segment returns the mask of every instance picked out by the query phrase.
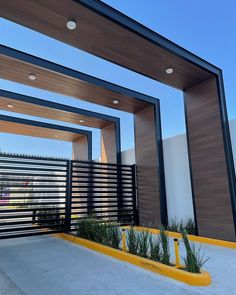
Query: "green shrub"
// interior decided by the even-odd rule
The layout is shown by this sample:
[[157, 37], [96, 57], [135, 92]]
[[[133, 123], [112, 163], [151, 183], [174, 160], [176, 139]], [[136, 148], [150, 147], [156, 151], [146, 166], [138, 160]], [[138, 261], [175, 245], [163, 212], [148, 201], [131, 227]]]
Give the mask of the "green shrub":
[[95, 239], [91, 237], [92, 235], [92, 225], [91, 222], [93, 221], [87, 218], [83, 218], [83, 219], [78, 220], [76, 226], [77, 235], [82, 238], [86, 239], [90, 239], [93, 240]]
[[197, 249], [196, 249], [194, 244], [191, 245], [188, 239], [186, 230], [182, 232], [183, 241], [185, 246], [186, 252], [186, 257], [183, 257], [184, 265], [185, 263], [185, 268], [188, 272], [195, 273], [200, 273], [203, 265], [208, 261], [209, 257], [207, 258], [203, 257], [206, 255], [201, 251], [201, 247], [200, 247]]
[[[33, 221], [39, 224], [44, 225], [46, 226], [44, 227], [48, 227], [53, 226], [53, 228], [60, 228], [65, 225], [65, 221], [64, 219], [65, 215], [61, 213], [59, 208], [50, 209], [50, 207], [44, 206], [40, 207], [42, 208], [46, 208], [43, 210], [39, 210], [35, 209], [34, 216], [35, 220]], [[46, 220], [48, 221], [45, 221]]]
[[195, 224], [193, 219], [192, 218], [188, 218], [185, 224], [185, 229], [188, 234], [190, 234], [194, 235], [196, 231], [195, 228]]
[[106, 239], [105, 233], [106, 234], [105, 224], [100, 221], [95, 219], [95, 218], [88, 216], [90, 217], [83, 218], [78, 221], [76, 227], [77, 235], [81, 237], [82, 238], [88, 239], [99, 243], [104, 243], [104, 242]]
[[121, 241], [121, 233], [118, 224], [107, 222], [102, 221], [90, 216], [86, 218], [84, 218], [79, 220], [76, 226], [77, 235], [82, 238], [91, 240], [92, 241], [106, 245], [118, 249]]
[[161, 256], [160, 241], [159, 237], [158, 236], [155, 240], [152, 235], [150, 235], [149, 240], [150, 250], [149, 248], [150, 252], [150, 259], [154, 261], [159, 261], [161, 260]]
[[161, 251], [161, 257], [160, 262], [167, 265], [170, 265], [170, 254], [169, 239], [166, 232], [162, 226], [160, 229], [160, 241], [162, 253]]
[[91, 234], [93, 238], [93, 241], [106, 245], [109, 243], [108, 238], [107, 231], [107, 227], [108, 227], [107, 223], [99, 220], [97, 220], [96, 219], [92, 221], [92, 230]]
[[176, 218], [174, 219], [172, 219], [169, 223], [168, 228], [167, 226], [167, 230], [175, 232], [179, 232], [179, 223]]
[[137, 255], [138, 253], [139, 243], [138, 239], [138, 235], [135, 231], [133, 226], [132, 225], [128, 231], [127, 229], [127, 243], [128, 251], [129, 253]]
[[122, 236], [121, 231], [118, 225], [116, 224], [112, 224], [107, 227], [107, 245], [114, 248], [119, 249], [120, 244], [121, 242]]
[[143, 231], [138, 234], [138, 252], [137, 254], [142, 257], [147, 258], [149, 246], [149, 239], [150, 233], [147, 231]]
[[171, 220], [167, 228], [170, 231], [182, 233], [180, 232], [185, 231], [189, 234], [195, 234], [195, 224], [192, 218], [189, 218], [184, 222], [182, 219], [179, 223], [176, 219], [176, 218]]

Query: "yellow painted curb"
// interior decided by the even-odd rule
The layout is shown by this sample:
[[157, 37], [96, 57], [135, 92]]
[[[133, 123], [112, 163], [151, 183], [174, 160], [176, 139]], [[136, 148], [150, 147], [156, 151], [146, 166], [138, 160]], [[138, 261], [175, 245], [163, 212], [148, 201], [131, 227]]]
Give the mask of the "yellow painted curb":
[[59, 234], [54, 234], [55, 237], [63, 239], [77, 244], [98, 252], [112, 257], [135, 265], [141, 267], [145, 269], [171, 278], [185, 283], [190, 285], [197, 286], [208, 286], [211, 282], [211, 278], [208, 272], [203, 272], [199, 274], [190, 273], [179, 269], [156, 262], [134, 255], [109, 247], [84, 239], [68, 234], [61, 233]]
[[[192, 235], [188, 235], [188, 238], [189, 240], [194, 242], [207, 244], [224, 247], [236, 249], [236, 242], [232, 242], [221, 240], [210, 238]], [[160, 232], [160, 230], [158, 229], [141, 227], [135, 226], [134, 229], [138, 231], [148, 231], [151, 233], [155, 234], [159, 234]], [[175, 238], [182, 239], [182, 235], [179, 233], [175, 232], [167, 231], [168, 236], [172, 238]], [[127, 229], [131, 227], [127, 226], [126, 226], [122, 228], [126, 228]]]

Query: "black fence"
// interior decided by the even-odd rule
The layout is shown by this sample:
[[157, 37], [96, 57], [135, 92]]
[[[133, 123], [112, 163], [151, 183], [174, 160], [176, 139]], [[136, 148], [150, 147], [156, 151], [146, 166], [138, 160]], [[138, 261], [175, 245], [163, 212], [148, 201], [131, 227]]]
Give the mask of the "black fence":
[[63, 159], [35, 157], [22, 155], [0, 154], [0, 239], [5, 238], [62, 232], [67, 231], [74, 230], [76, 226], [77, 220], [88, 216], [108, 221], [118, 222], [121, 224], [137, 224], [138, 217], [137, 210], [135, 175], [135, 166], [79, 161], [74, 161]]

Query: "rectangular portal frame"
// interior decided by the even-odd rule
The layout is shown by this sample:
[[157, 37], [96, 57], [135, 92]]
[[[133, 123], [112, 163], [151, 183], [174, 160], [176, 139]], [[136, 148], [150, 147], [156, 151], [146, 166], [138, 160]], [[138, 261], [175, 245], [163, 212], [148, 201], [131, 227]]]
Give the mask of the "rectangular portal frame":
[[[74, 128], [48, 123], [32, 120], [25, 119], [11, 116], [4, 115], [0, 115], [0, 132], [4, 133], [8, 133], [27, 136], [57, 140], [72, 142], [73, 146], [73, 153], [76, 153], [77, 157], [76, 159], [81, 160], [92, 161], [92, 132], [90, 131]], [[76, 146], [73, 145], [76, 143]]]
[[[109, 61], [176, 88], [184, 92], [185, 107], [189, 156], [196, 225], [199, 235], [235, 241], [236, 217], [236, 182], [229, 128], [225, 99], [222, 71], [217, 67], [202, 59], [102, 2], [97, 0], [67, 0], [61, 1], [53, 0], [49, 1], [37, 0], [10, 0], [1, 2], [0, 9], [2, 17], [23, 25]], [[69, 33], [65, 25], [71, 18], [78, 23], [77, 29]], [[166, 68], [172, 68], [174, 71], [172, 75], [166, 75]], [[130, 106], [119, 105], [125, 110]], [[207, 102], [201, 101], [202, 97], [206, 98]], [[199, 140], [199, 137], [203, 139], [203, 146]], [[212, 137], [214, 142], [214, 148], [212, 148]], [[104, 104], [99, 99], [97, 103]], [[207, 165], [199, 165], [203, 162]], [[212, 108], [216, 111], [214, 115]]]
[[[0, 46], [0, 76], [1, 78], [63, 94], [94, 103], [98, 103], [104, 106], [127, 112], [134, 114], [135, 122], [135, 141], [136, 163], [138, 167], [137, 176], [140, 208], [139, 206], [140, 223], [147, 226], [151, 224], [156, 225], [163, 224], [167, 224], [167, 215], [163, 161], [162, 142], [160, 111], [159, 100], [153, 97], [108, 82], [60, 65], [19, 51], [5, 46]], [[148, 150], [143, 151], [143, 145], [138, 144], [144, 135], [138, 131], [142, 128], [142, 122], [149, 120], [144, 109], [149, 109], [151, 121], [144, 126], [149, 126], [145, 133], [153, 134], [144, 143]], [[37, 76], [36, 80], [32, 81], [28, 79], [28, 73], [33, 73]], [[148, 180], [150, 189], [146, 190], [147, 185], [142, 179]], [[104, 138], [111, 138], [105, 129]], [[147, 154], [151, 157], [152, 161], [147, 161]], [[118, 100], [119, 104], [114, 105], [113, 100]], [[111, 152], [108, 156], [112, 155]]]
[[[109, 138], [106, 139], [106, 143], [107, 149], [101, 145], [101, 160], [104, 162], [117, 163], [119, 164], [121, 160], [120, 127], [120, 118], [96, 112], [86, 110], [72, 106], [66, 105], [45, 100], [16, 93], [0, 89], [0, 109], [7, 111], [15, 111], [13, 112], [39, 117], [76, 124], [93, 128], [99, 128], [101, 131], [101, 141], [105, 142], [104, 134], [109, 126]], [[105, 156], [110, 153], [112, 153], [110, 157]], [[10, 105], [14, 108], [9, 109], [8, 105]], [[114, 140], [111, 142], [110, 137]]]

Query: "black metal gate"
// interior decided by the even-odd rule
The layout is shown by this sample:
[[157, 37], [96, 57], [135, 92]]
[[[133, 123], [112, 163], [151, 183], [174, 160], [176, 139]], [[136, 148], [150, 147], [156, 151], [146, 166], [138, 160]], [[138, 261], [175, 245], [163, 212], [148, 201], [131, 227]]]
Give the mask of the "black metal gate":
[[63, 159], [36, 157], [22, 155], [4, 154], [0, 154], [0, 239], [25, 236], [54, 233], [74, 230], [76, 225], [76, 220], [91, 215], [97, 218], [126, 224], [137, 224], [137, 216], [135, 174], [135, 166], [110, 164], [80, 161], [74, 161]]
[[76, 161], [72, 161], [71, 165], [71, 211], [72, 229], [73, 227], [73, 220], [84, 217], [90, 214], [97, 218], [117, 222], [121, 224], [132, 224], [137, 223], [136, 194], [135, 175], [135, 166], [111, 164], [94, 162]]

